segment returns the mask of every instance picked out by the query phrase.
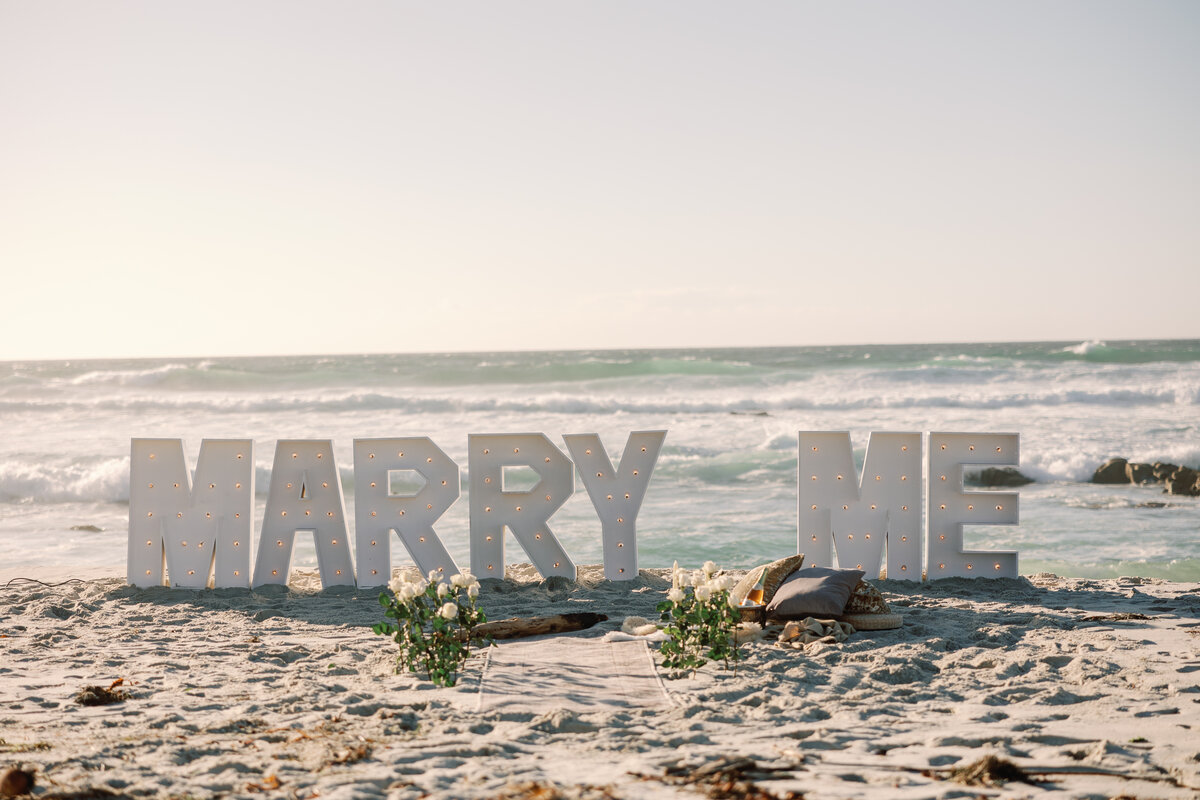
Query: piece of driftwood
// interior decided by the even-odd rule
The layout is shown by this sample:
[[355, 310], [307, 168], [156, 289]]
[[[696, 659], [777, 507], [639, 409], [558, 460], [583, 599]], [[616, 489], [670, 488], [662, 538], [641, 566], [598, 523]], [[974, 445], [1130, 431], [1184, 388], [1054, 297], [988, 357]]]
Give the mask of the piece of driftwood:
[[475, 627], [474, 633], [477, 637], [499, 640], [519, 638], [587, 629], [609, 618], [605, 615], [591, 612], [579, 612], [544, 617], [516, 618], [484, 623]]
[[842, 760], [817, 759], [822, 765], [916, 773], [932, 778], [966, 783], [970, 785], [996, 785], [1005, 780], [1015, 780], [1032, 783], [1034, 778], [1059, 775], [1064, 776], [1080, 775], [1114, 777], [1123, 780], [1165, 783], [1176, 787], [1200, 791], [1200, 787], [1187, 785], [1174, 775], [1127, 771], [1077, 765], [1039, 766], [1034, 765], [1019, 767], [1011, 762], [992, 756], [986, 756], [963, 767], [924, 767], [908, 765], [840, 761]]

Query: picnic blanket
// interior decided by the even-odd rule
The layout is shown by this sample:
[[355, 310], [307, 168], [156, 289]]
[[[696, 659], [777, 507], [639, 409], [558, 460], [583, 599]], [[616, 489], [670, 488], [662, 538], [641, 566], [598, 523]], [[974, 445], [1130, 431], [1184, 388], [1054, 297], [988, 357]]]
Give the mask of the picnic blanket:
[[671, 701], [655, 669], [646, 641], [610, 641], [566, 635], [559, 635], [530, 640], [497, 644], [490, 648], [480, 684], [479, 710], [497, 709], [542, 712], [558, 708], [576, 711], [589, 711], [667, 706]]

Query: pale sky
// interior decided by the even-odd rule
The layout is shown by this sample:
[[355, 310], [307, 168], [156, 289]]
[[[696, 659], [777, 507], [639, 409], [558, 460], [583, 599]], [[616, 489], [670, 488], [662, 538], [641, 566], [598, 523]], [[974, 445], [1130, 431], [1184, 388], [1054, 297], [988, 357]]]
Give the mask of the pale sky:
[[0, 1], [0, 359], [957, 341], [1200, 337], [1200, 3], [1192, 2], [623, 2], [216, 2]]

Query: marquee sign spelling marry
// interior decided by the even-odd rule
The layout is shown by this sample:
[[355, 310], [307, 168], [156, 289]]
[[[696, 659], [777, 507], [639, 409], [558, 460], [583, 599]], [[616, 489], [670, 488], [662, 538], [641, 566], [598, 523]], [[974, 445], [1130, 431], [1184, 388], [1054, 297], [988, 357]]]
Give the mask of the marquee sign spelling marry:
[[[203, 440], [192, 483], [179, 439], [132, 439], [127, 580], [137, 586], [163, 585], [165, 573], [173, 587], [205, 588], [211, 577], [216, 588], [287, 584], [296, 533], [313, 534], [322, 585], [386, 586], [391, 575], [391, 535], [394, 531], [420, 570], [453, 575], [460, 571], [433, 528], [460, 495], [460, 467], [427, 437], [354, 440], [356, 559], [352, 560], [342, 487], [330, 440], [278, 440], [253, 572], [250, 563], [255, 486], [252, 440]], [[806, 552], [806, 565], [851, 565], [875, 576], [884, 562], [891, 577], [921, 579], [923, 565], [929, 577], [1017, 577], [1016, 551], [963, 551], [964, 524], [1017, 524], [1018, 506], [1016, 493], [964, 492], [962, 479], [965, 466], [1018, 466], [1018, 434], [929, 433], [927, 460], [921, 433], [871, 433], [861, 478], [856, 474], [848, 431], [799, 433], [799, 551]], [[629, 435], [619, 466], [614, 468], [597, 434], [564, 435], [570, 458], [541, 433], [468, 435], [471, 572], [480, 577], [503, 577], [505, 529], [512, 533], [541, 575], [575, 578], [576, 568], [547, 522], [573, 494], [576, 466], [601, 523], [605, 578], [628, 581], [638, 576], [636, 522], [666, 431], [639, 431]], [[505, 489], [505, 472], [514, 468], [532, 469], [539, 481], [530, 489]], [[392, 475], [399, 472], [416, 473], [425, 483], [415, 494], [393, 491]]]

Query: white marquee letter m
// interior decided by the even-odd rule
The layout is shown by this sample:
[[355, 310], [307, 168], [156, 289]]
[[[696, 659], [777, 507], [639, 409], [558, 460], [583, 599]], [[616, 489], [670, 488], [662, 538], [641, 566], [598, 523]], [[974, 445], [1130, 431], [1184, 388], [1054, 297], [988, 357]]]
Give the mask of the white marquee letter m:
[[254, 462], [252, 440], [202, 440], [193, 489], [181, 439], [133, 439], [131, 443], [130, 489], [127, 578], [130, 584], [142, 587], [163, 585], [165, 565], [171, 586], [204, 588], [215, 565], [215, 587], [249, 587], [249, 557], [254, 495]]
[[886, 539], [888, 578], [920, 580], [922, 560], [922, 437], [920, 433], [870, 433], [861, 481], [856, 473], [849, 432], [799, 432], [798, 475], [799, 520], [798, 551], [806, 554], [804, 566], [832, 567], [834, 551], [841, 568], [862, 568], [869, 580], [878, 577]]

